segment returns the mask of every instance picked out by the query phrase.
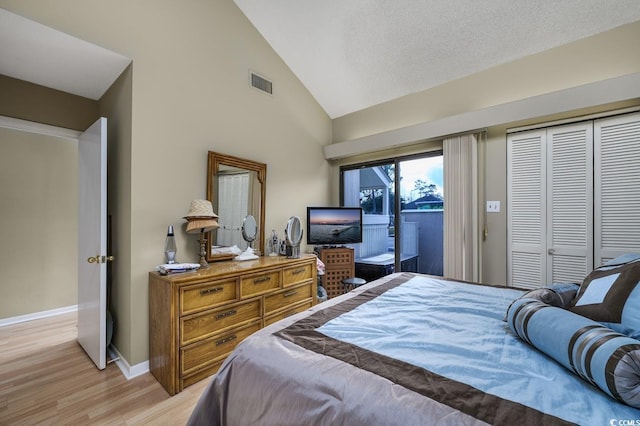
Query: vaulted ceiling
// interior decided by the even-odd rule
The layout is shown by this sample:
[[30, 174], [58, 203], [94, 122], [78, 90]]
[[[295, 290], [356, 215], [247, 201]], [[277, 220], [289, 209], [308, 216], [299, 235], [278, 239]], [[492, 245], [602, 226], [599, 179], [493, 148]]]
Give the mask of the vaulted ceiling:
[[[233, 0], [331, 117], [336, 118], [386, 101], [417, 92], [514, 60], [587, 37], [640, 19], [640, 0], [485, 0]], [[20, 79], [97, 100], [131, 61], [127, 58], [4, 10], [0, 8], [0, 74]]]

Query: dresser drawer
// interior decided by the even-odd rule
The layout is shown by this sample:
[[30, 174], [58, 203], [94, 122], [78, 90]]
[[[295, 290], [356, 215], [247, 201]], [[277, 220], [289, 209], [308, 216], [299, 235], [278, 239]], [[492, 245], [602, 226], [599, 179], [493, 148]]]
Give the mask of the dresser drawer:
[[217, 305], [230, 302], [237, 299], [237, 279], [229, 279], [229, 280], [210, 282], [180, 288], [180, 316], [184, 315], [217, 306]]
[[189, 375], [179, 380], [180, 384], [180, 391], [187, 387], [216, 373], [220, 367], [226, 357], [222, 357], [211, 365], [197, 370]]
[[306, 264], [288, 268], [284, 268], [283, 273], [283, 285], [286, 286], [291, 285], [302, 282], [313, 277], [313, 269], [314, 265], [308, 263]]
[[260, 329], [260, 322], [245, 327], [229, 331], [186, 347], [180, 349], [180, 373], [182, 377], [195, 373], [199, 370], [216, 364], [220, 357], [224, 356], [231, 352], [239, 342]]
[[313, 297], [313, 287], [311, 281], [310, 283], [286, 289], [265, 297], [265, 315], [267, 315], [282, 308]]
[[241, 290], [241, 297], [244, 298], [251, 296], [260, 294], [271, 291], [280, 287], [280, 270], [273, 270], [271, 271], [267, 271], [261, 274], [252, 275], [247, 277], [242, 277], [240, 286]]
[[294, 306], [289, 306], [289, 308], [281, 312], [265, 317], [264, 324], [265, 327], [273, 323], [290, 316], [304, 311], [312, 307], [314, 303], [310, 300], [302, 302]]
[[186, 317], [180, 318], [180, 345], [186, 345], [223, 331], [229, 328], [254, 320], [259, 320], [261, 316], [261, 308], [259, 299], [253, 299], [251, 301], [197, 314]]

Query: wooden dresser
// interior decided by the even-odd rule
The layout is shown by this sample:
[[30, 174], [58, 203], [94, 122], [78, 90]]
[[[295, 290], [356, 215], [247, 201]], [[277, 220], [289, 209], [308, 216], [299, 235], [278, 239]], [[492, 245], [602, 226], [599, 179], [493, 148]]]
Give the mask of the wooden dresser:
[[288, 316], [302, 311], [315, 304], [317, 294], [316, 269], [316, 256], [305, 255], [298, 259], [288, 259], [284, 257], [262, 257], [256, 260], [239, 262], [231, 261], [212, 263], [208, 268], [188, 273], [163, 276], [156, 272], [149, 273], [149, 353], [150, 371], [172, 396], [186, 387], [216, 372], [224, 359], [240, 341], [261, 328]]

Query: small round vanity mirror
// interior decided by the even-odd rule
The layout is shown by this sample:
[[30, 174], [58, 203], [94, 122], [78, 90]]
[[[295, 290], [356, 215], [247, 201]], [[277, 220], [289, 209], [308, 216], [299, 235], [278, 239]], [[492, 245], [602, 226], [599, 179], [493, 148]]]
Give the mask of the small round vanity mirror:
[[295, 216], [292, 216], [287, 223], [285, 230], [287, 249], [287, 257], [292, 258], [300, 258], [300, 243], [302, 239], [303, 232], [301, 227], [301, 223], [299, 218]]
[[249, 243], [250, 247], [252, 243], [256, 238], [257, 232], [257, 224], [255, 219], [253, 215], [248, 215], [243, 219], [242, 231], [242, 235], [243, 239]]

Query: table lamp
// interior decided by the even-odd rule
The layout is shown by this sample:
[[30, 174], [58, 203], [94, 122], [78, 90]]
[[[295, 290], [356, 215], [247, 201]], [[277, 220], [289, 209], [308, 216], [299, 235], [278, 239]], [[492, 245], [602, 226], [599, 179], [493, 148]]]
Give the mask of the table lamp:
[[190, 210], [184, 218], [187, 222], [186, 233], [200, 233], [200, 239], [198, 240], [200, 245], [200, 258], [199, 263], [202, 268], [210, 266], [206, 260], [206, 246], [207, 240], [204, 234], [219, 227], [217, 219], [218, 217], [213, 210], [211, 202], [207, 200], [193, 200], [190, 206]]

